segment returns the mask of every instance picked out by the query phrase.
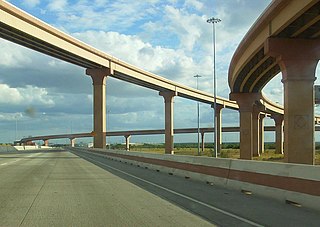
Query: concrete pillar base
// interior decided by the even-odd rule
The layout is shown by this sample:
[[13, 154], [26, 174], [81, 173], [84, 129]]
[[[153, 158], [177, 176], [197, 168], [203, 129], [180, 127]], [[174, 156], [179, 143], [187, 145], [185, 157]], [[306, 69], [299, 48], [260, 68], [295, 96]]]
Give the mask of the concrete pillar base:
[[265, 149], [264, 142], [264, 122], [265, 114], [260, 113], [259, 118], [259, 152], [260, 154], [264, 153]]
[[173, 107], [174, 109], [173, 103], [173, 99], [177, 94], [176, 92], [168, 91], [166, 92], [160, 92], [159, 95], [162, 96], [163, 96], [165, 105], [165, 154], [174, 154], [174, 150], [173, 152], [174, 146], [174, 140], [173, 121]]
[[47, 140], [43, 140], [44, 144], [42, 145], [46, 146], [49, 146], [49, 140], [45, 139]]
[[[214, 110], [214, 117], [216, 117], [217, 135], [214, 135], [215, 140], [216, 138], [217, 144], [217, 154], [220, 154], [222, 146], [222, 114], [222, 110], [224, 107], [223, 105], [217, 104], [216, 106], [216, 110]], [[214, 105], [213, 105], [210, 107], [214, 108]]]
[[284, 139], [285, 161], [291, 163], [314, 164], [315, 149], [314, 132], [314, 90], [315, 72], [320, 56], [320, 39], [315, 39], [311, 40], [297, 39], [269, 38], [265, 43], [265, 54], [276, 58], [282, 72], [282, 81], [284, 85], [284, 133], [285, 137]]
[[205, 153], [204, 152], [205, 146], [205, 133], [203, 132], [201, 132], [201, 154]]
[[87, 69], [86, 72], [87, 75], [91, 76], [93, 83], [93, 105], [94, 123], [93, 121], [94, 128], [93, 133], [94, 137], [93, 141], [94, 145], [94, 148], [106, 148], [106, 82], [107, 78], [112, 72], [112, 70], [108, 68], [98, 68], [96, 69]]
[[75, 147], [75, 138], [70, 138], [70, 145], [71, 147]]
[[260, 144], [259, 143], [260, 139], [259, 134], [260, 136], [260, 124], [259, 126], [260, 121], [259, 119], [260, 113], [259, 109], [255, 106], [254, 106], [252, 114], [252, 149], [252, 153], [253, 157], [258, 157], [260, 156], [259, 149]]
[[271, 117], [275, 122], [275, 153], [278, 154], [282, 154], [284, 153], [283, 148], [283, 122], [284, 116], [279, 114], [276, 114], [271, 116]]
[[131, 135], [126, 135], [125, 138], [126, 147], [126, 151], [130, 151], [130, 141]]
[[[237, 101], [239, 106], [240, 116], [240, 159], [252, 160], [253, 154], [253, 144], [254, 146], [253, 140], [255, 137], [256, 141], [258, 136], [253, 137], [253, 134], [258, 135], [258, 127], [253, 127], [253, 109], [259, 102], [261, 95], [260, 93], [230, 93], [230, 99]], [[255, 143], [258, 144], [258, 142]]]

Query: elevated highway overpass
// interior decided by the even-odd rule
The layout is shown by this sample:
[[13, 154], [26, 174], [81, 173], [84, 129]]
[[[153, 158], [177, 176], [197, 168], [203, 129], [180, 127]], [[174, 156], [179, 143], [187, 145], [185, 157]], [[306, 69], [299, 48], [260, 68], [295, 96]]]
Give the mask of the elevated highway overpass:
[[[1, 0], [0, 11], [1, 22], [0, 23], [0, 37], [13, 42], [42, 53], [71, 63], [77, 65], [86, 69], [86, 73], [92, 77], [94, 90], [94, 130], [95, 134], [94, 141], [95, 147], [101, 147], [105, 146], [105, 135], [106, 129], [105, 108], [106, 104], [105, 97], [105, 88], [106, 78], [109, 76], [131, 83], [158, 91], [165, 98], [166, 130], [166, 142], [167, 146], [166, 150], [167, 154], [172, 152], [173, 136], [173, 97], [178, 96], [208, 104], [213, 104], [214, 98], [211, 94], [179, 84], [136, 67], [98, 50], [60, 31], [6, 2]], [[217, 104], [225, 108], [238, 109], [238, 105], [233, 101], [219, 97], [217, 97]]]
[[257, 139], [252, 136], [257, 134], [259, 113], [259, 102], [263, 87], [275, 76], [281, 72], [284, 86], [284, 117], [275, 115], [275, 121], [279, 124], [284, 124], [284, 139], [285, 161], [290, 162], [314, 164], [314, 96], [313, 87], [315, 79], [315, 71], [320, 55], [320, 0], [278, 0], [271, 3], [250, 29], [241, 42], [233, 56], [229, 69], [229, 75], [230, 99], [237, 101], [240, 109], [241, 145], [241, 157], [245, 159], [251, 159]]
[[[32, 141], [42, 140], [45, 146], [49, 146], [49, 140], [62, 139], [70, 139], [70, 146], [73, 147], [75, 146], [75, 139], [82, 138], [93, 137], [93, 131], [88, 133], [76, 133], [68, 134], [50, 135], [46, 135], [36, 136], [24, 138], [19, 141], [20, 144], [25, 144]], [[129, 151], [130, 149], [130, 140], [131, 136], [144, 135], [161, 135], [165, 134], [165, 129], [156, 129], [154, 130], [140, 130], [118, 131], [110, 131], [106, 132], [106, 136], [112, 137], [117, 136], [124, 136], [126, 145], [126, 150]], [[201, 135], [201, 150], [204, 151], [205, 145], [205, 140], [204, 138], [206, 133], [213, 133], [215, 128], [199, 128], [199, 132]], [[174, 134], [179, 134], [198, 133], [198, 128], [182, 128], [178, 129], [174, 129]], [[222, 132], [240, 132], [240, 127], [222, 127]], [[277, 128], [274, 126], [265, 126], [263, 131], [272, 132], [276, 132]], [[261, 142], [261, 152], [264, 152], [264, 139]], [[276, 149], [275, 153], [280, 153], [279, 149], [279, 145], [276, 144]], [[316, 126], [314, 131], [320, 131], [320, 126]], [[276, 143], [279, 141], [275, 141]]]
[[[106, 108], [105, 91], [105, 85], [107, 77], [111, 76], [119, 79], [158, 91], [160, 95], [164, 97], [165, 105], [165, 133], [166, 153], [172, 153], [173, 149], [173, 98], [177, 96], [213, 105], [214, 98], [211, 94], [194, 89], [174, 82], [136, 67], [98, 50], [62, 32], [4, 1], [0, 0], [0, 37], [26, 47], [82, 67], [86, 69], [86, 74], [92, 77], [93, 82], [94, 104], [94, 146], [100, 148], [105, 147], [106, 121], [105, 106]], [[229, 77], [229, 84], [231, 84], [232, 96], [234, 100], [235, 94], [242, 93], [247, 90], [237, 90], [237, 86], [241, 86], [236, 78], [239, 73], [233, 73], [243, 69], [242, 64], [247, 63], [247, 58], [249, 59], [256, 54], [256, 41], [251, 44], [249, 39], [245, 38], [247, 45], [241, 44], [236, 53], [231, 65]], [[252, 127], [263, 128], [263, 115], [259, 113], [266, 113], [270, 116], [275, 119], [279, 144], [282, 144], [282, 127], [281, 119], [284, 112], [282, 107], [269, 101], [261, 93], [255, 93], [256, 118], [260, 118], [260, 123]], [[304, 6], [296, 3], [297, 1], [277, 1], [272, 3], [264, 15], [269, 14], [275, 17], [283, 14], [280, 9], [284, 9], [288, 6], [294, 5], [295, 13], [300, 15], [308, 9], [314, 9], [319, 1], [310, 1]], [[217, 96], [217, 108], [214, 113], [218, 116], [218, 149], [220, 149], [221, 139], [221, 108], [239, 109], [239, 100], [232, 101]], [[241, 158], [250, 159], [259, 153], [259, 148], [261, 144], [258, 134], [262, 133], [260, 128], [260, 132], [255, 134], [256, 138], [252, 139], [248, 146], [241, 149], [246, 151], [249, 146], [249, 155], [241, 155]], [[283, 20], [285, 24], [282, 28], [289, 26], [290, 17]], [[241, 51], [245, 51], [247, 49], [254, 51], [243, 56]], [[258, 20], [261, 21], [267, 20], [271, 17], [263, 16]], [[256, 35], [260, 33], [255, 31], [250, 33]], [[255, 23], [265, 25], [266, 22], [259, 22]], [[250, 44], [254, 46], [253, 48], [245, 47]], [[255, 68], [265, 64], [259, 63]], [[241, 130], [241, 132], [247, 133], [247, 130]], [[278, 148], [282, 151], [282, 145]], [[287, 10], [291, 12], [291, 7]], [[254, 84], [262, 84], [258, 82]]]
[[[178, 96], [208, 104], [213, 104], [213, 95], [208, 93], [182, 85], [162, 77], [146, 71], [129, 64], [108, 54], [98, 50], [62, 32], [19, 9], [7, 2], [1, 0], [0, 11], [1, 20], [0, 25], [0, 37], [42, 53], [82, 67], [86, 69], [101, 69], [107, 76], [111, 76], [118, 79], [141, 86], [162, 92], [173, 92]], [[238, 105], [233, 101], [221, 97], [217, 97], [217, 103], [227, 108], [238, 109]], [[93, 71], [88, 70], [90, 74]]]
[[[29, 142], [34, 141], [40, 140], [44, 141], [44, 145], [47, 146], [49, 145], [49, 140], [58, 139], [70, 139], [70, 144], [73, 148], [75, 144], [75, 139], [80, 138], [93, 137], [95, 133], [91, 132], [89, 133], [76, 133], [68, 134], [50, 135], [46, 135], [36, 136], [24, 138], [19, 141], [20, 144], [25, 144]], [[126, 150], [129, 150], [130, 146], [130, 137], [138, 135], [161, 135], [165, 134], [165, 129], [157, 129], [153, 130], [140, 130], [118, 131], [107, 131], [105, 136], [121, 136], [125, 137], [126, 143]], [[204, 149], [204, 145], [205, 141], [204, 138], [206, 133], [213, 133], [215, 128], [199, 128], [199, 133], [201, 134], [201, 144], [202, 152]], [[180, 129], [174, 129], [174, 134], [181, 134], [196, 133], [198, 132], [198, 128], [182, 128]], [[237, 127], [222, 127], [222, 132], [239, 132], [241, 128]], [[266, 131], [275, 131], [275, 126], [267, 126], [263, 129]]]

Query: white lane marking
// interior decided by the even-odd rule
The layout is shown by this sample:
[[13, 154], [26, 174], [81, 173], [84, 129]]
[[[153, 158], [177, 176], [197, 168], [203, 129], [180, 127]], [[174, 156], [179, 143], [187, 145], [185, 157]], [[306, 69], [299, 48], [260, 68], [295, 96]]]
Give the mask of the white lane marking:
[[32, 154], [28, 156], [19, 158], [13, 161], [7, 162], [0, 164], [0, 166], [4, 166], [7, 165], [12, 164], [23, 159], [32, 157], [40, 155], [42, 153], [35, 153], [33, 154]]
[[125, 172], [116, 168], [110, 166], [86, 156], [86, 157], [94, 162], [98, 162], [100, 164], [117, 171], [122, 173], [133, 178], [137, 179], [141, 181], [149, 184], [153, 186], [157, 187], [161, 189], [169, 192], [178, 196], [182, 197], [191, 201], [199, 204], [216, 211], [224, 214], [228, 216], [232, 217], [241, 221], [249, 224], [255, 226], [263, 227], [264, 226], [259, 224], [244, 218], [231, 213], [213, 206], [197, 200], [185, 195], [179, 193], [172, 190], [159, 185], [149, 181], [143, 179], [133, 175]]
[[[41, 155], [43, 153], [34, 153], [32, 154], [26, 157], [28, 158]], [[22, 158], [24, 158], [23, 156]]]
[[21, 159], [19, 159], [9, 162], [7, 162], [0, 164], [2, 166], [14, 163], [20, 160]]

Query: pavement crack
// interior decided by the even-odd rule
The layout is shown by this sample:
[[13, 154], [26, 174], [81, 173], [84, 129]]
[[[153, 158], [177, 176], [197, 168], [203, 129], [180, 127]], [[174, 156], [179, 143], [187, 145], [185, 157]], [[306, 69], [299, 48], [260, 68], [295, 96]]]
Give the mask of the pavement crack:
[[23, 226], [22, 225], [24, 222], [26, 218], [34, 204], [39, 195], [48, 179], [51, 175], [53, 171], [54, 170], [57, 163], [57, 160], [55, 160], [55, 163], [49, 174], [47, 175], [42, 184], [39, 190], [33, 200], [27, 211], [19, 225], [19, 226]]

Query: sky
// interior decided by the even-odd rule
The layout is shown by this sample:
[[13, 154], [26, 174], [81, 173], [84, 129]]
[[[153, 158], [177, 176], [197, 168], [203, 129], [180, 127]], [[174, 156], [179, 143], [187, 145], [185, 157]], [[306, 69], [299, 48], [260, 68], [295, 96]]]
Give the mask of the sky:
[[[228, 85], [228, 69], [233, 54], [241, 40], [254, 22], [272, 0], [146, 0], [142, 1], [118, 0], [9, 0], [10, 3], [62, 31], [100, 50], [136, 66], [184, 85], [196, 88], [197, 82], [195, 75], [200, 75], [198, 82], [199, 90], [213, 93], [212, 68], [213, 64], [212, 43], [212, 25], [207, 23], [207, 19], [213, 16], [222, 19], [216, 26], [216, 60], [217, 92], [218, 96], [228, 98], [230, 91]], [[92, 79], [85, 75], [85, 69], [42, 54], [10, 42], [0, 38], [0, 143], [9, 142], [29, 136], [87, 132], [91, 132], [93, 128], [92, 111]], [[163, 98], [155, 91], [134, 85], [109, 77], [107, 81], [107, 131], [154, 129], [164, 129], [164, 107]], [[197, 127], [197, 103], [177, 96], [174, 100], [174, 128], [182, 128]], [[283, 86], [280, 73], [262, 90], [270, 100], [283, 104]], [[213, 127], [213, 111], [208, 104], [200, 104], [201, 127]], [[239, 113], [225, 108], [222, 112], [222, 126], [239, 126]], [[159, 143], [164, 142], [164, 136], [133, 136], [131, 142], [150, 142]], [[175, 135], [175, 142], [193, 142], [197, 140], [196, 135]], [[223, 142], [239, 141], [238, 133], [223, 134]], [[108, 138], [108, 142], [117, 143], [125, 142], [123, 137]], [[266, 141], [273, 141], [275, 136], [271, 133], [266, 133]], [[275, 125], [271, 119], [265, 119], [266, 125]], [[209, 133], [206, 138], [207, 143], [213, 140]], [[317, 73], [319, 79], [320, 75], [318, 65]], [[92, 139], [82, 139], [86, 143]], [[319, 84], [318, 80], [314, 83]]]

